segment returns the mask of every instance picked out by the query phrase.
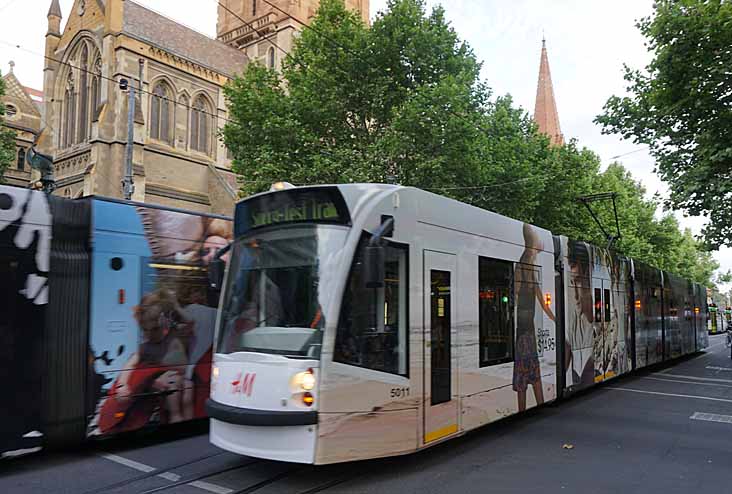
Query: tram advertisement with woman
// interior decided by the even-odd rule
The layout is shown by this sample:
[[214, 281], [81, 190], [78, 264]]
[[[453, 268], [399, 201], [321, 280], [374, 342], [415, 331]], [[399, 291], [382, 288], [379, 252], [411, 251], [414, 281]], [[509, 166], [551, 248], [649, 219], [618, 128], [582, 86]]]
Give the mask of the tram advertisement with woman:
[[[205, 402], [209, 393], [211, 350], [218, 298], [209, 296], [206, 269], [217, 250], [227, 245], [232, 237], [231, 223], [226, 220], [161, 209], [142, 207], [131, 208], [114, 203], [96, 202], [94, 208], [95, 249], [92, 261], [91, 325], [99, 330], [91, 332], [90, 342], [95, 362], [95, 372], [105, 384], [98, 390], [94, 416], [89, 424], [89, 435], [110, 434], [138, 429], [152, 423], [164, 424], [205, 417]], [[105, 359], [96, 356], [104, 353], [117, 356]]]
[[9, 387], [0, 422], [0, 456], [17, 456], [50, 444], [74, 444], [87, 437], [107, 436], [152, 425], [163, 425], [205, 416], [205, 401], [209, 394], [211, 351], [219, 292], [209, 290], [207, 268], [219, 250], [232, 240], [232, 223], [228, 218], [101, 198], [66, 199], [24, 189], [0, 185], [0, 345], [0, 378]]

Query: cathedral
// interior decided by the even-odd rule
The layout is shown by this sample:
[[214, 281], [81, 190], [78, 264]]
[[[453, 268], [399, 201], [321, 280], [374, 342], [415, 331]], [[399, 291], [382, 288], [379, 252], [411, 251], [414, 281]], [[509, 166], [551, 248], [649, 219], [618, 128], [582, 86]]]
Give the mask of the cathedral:
[[[39, 151], [53, 156], [57, 194], [69, 197], [96, 195], [121, 198], [128, 130], [128, 93], [119, 87], [122, 79], [140, 90], [135, 104], [133, 168], [135, 190], [133, 200], [205, 212], [231, 214], [239, 186], [231, 169], [231, 158], [217, 134], [228, 116], [222, 87], [234, 76], [241, 73], [251, 60], [279, 68], [283, 55], [273, 44], [287, 51], [292, 47], [295, 36], [317, 11], [319, 0], [220, 0], [218, 10], [217, 39], [207, 37], [131, 0], [75, 0], [65, 20], [58, 0], [52, 0], [48, 11], [42, 104], [33, 103], [33, 93], [8, 75], [8, 100], [28, 123], [23, 142], [18, 142], [19, 157], [36, 138]], [[5, 177], [10, 183], [28, 183], [30, 173], [20, 156], [17, 164]], [[346, 0], [347, 7], [355, 9], [368, 21], [369, 0]]]

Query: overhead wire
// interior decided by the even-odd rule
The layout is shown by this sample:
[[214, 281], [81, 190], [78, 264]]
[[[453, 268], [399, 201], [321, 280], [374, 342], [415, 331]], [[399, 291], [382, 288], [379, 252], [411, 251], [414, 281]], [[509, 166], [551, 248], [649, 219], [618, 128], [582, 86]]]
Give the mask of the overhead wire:
[[1, 7], [0, 8], [0, 12], [4, 11], [5, 10], [18, 1], [19, 0], [9, 0], [6, 4]]
[[611, 157], [610, 159], [613, 160], [636, 153], [647, 150], [651, 147], [649, 146], [645, 146], [634, 150], [620, 154], [616, 156]]

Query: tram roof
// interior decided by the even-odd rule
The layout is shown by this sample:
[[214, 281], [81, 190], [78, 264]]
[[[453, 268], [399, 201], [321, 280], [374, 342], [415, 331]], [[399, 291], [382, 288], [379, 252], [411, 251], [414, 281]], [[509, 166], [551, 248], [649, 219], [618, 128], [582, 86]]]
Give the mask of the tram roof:
[[[383, 197], [389, 193], [401, 192], [402, 202], [407, 201], [414, 204], [420, 220], [438, 226], [488, 237], [495, 237], [497, 230], [501, 232], [502, 240], [523, 245], [523, 237], [522, 233], [524, 222], [441, 195], [414, 187], [388, 184], [370, 183], [354, 183], [350, 184], [327, 184], [307, 186], [300, 186], [279, 190], [264, 192], [250, 196], [240, 201], [238, 205], [253, 199], [290, 190], [314, 190], [328, 188], [338, 188], [351, 214], [362, 206], [364, 196]], [[545, 229], [533, 226], [543, 239], [545, 249], [552, 250], [552, 233]]]

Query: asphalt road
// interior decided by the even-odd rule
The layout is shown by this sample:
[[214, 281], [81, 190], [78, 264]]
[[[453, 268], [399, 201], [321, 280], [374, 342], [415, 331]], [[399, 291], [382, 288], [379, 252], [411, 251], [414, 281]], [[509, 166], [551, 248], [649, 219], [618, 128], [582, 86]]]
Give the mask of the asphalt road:
[[712, 337], [709, 351], [674, 365], [621, 378], [556, 405], [552, 405], [493, 425], [418, 454], [382, 460], [326, 467], [311, 467], [251, 459], [221, 451], [208, 443], [205, 422], [154, 434], [99, 443], [71, 453], [47, 453], [0, 463], [0, 493], [181, 493], [185, 494], [282, 493], [420, 493], [583, 493], [664, 493], [722, 494], [732, 492], [732, 361], [721, 337]]

